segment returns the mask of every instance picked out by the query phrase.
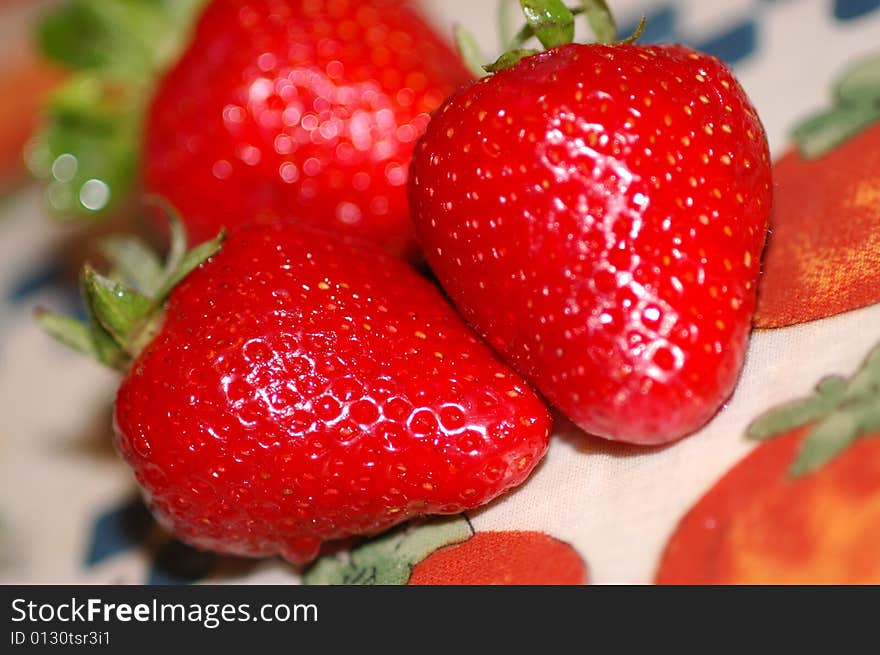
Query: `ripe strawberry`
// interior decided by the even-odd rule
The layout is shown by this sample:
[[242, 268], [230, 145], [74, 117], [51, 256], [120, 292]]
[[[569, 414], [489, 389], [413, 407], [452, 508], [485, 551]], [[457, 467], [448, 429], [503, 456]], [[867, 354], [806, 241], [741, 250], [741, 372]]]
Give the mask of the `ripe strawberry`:
[[549, 21], [528, 23], [550, 49], [540, 53], [518, 51], [504, 56], [490, 69], [498, 71], [450, 98], [435, 115], [414, 153], [409, 191], [417, 229], [428, 262], [466, 319], [524, 376], [581, 428], [602, 438], [656, 445], [677, 439], [703, 426], [732, 392], [746, 352], [761, 252], [768, 224], [771, 175], [766, 137], [758, 116], [730, 71], [719, 60], [679, 45], [571, 44], [543, 32]]
[[[202, 548], [248, 556], [280, 555], [299, 564], [314, 558], [322, 541], [354, 535], [373, 534], [418, 515], [457, 513], [480, 506], [524, 481], [547, 449], [550, 419], [544, 403], [475, 336], [433, 286], [400, 260], [369, 250], [359, 250], [299, 224], [279, 224], [238, 228], [218, 252], [172, 291], [162, 320], [154, 317], [156, 303], [88, 270], [85, 278], [93, 331], [51, 314], [41, 320], [51, 332], [127, 371], [115, 400], [116, 446], [132, 468], [156, 517], [185, 542]], [[210, 245], [185, 260], [184, 272], [216, 249]], [[153, 282], [153, 290], [170, 286]]]
[[[213, 0], [204, 7], [180, 57], [144, 96], [144, 117], [135, 135], [143, 141], [139, 168], [144, 191], [163, 195], [181, 210], [193, 239], [205, 239], [244, 220], [263, 223], [291, 217], [330, 228], [336, 233], [376, 242], [392, 253], [413, 256], [417, 251], [405, 193], [409, 160], [415, 141], [442, 100], [472, 77], [411, 3], [389, 0]], [[154, 12], [171, 11], [157, 3]]]

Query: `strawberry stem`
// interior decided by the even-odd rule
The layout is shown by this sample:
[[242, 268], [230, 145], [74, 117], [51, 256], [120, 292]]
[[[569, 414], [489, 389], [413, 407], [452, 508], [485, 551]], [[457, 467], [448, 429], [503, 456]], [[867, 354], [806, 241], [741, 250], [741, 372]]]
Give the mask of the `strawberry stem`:
[[573, 12], [560, 0], [521, 0], [520, 3], [528, 25], [534, 34], [546, 49], [555, 47], [572, 42], [575, 32]]
[[[604, 0], [581, 0], [580, 7], [568, 8], [561, 0], [520, 0], [520, 5], [527, 22], [513, 37], [507, 37], [507, 16], [503, 11], [500, 15], [502, 39], [508, 49], [492, 64], [482, 66], [482, 70], [493, 73], [509, 68], [528, 56], [536, 54], [541, 51], [522, 47], [535, 36], [544, 48], [548, 49], [573, 42], [575, 34], [575, 17], [584, 14], [595, 37], [595, 42], [612, 45], [621, 45], [635, 42], [643, 34], [646, 20], [643, 16], [634, 34], [622, 40], [616, 40], [617, 34], [616, 22], [610, 9]], [[459, 49], [462, 53], [466, 50], [460, 44]], [[474, 60], [466, 60], [472, 66]]]

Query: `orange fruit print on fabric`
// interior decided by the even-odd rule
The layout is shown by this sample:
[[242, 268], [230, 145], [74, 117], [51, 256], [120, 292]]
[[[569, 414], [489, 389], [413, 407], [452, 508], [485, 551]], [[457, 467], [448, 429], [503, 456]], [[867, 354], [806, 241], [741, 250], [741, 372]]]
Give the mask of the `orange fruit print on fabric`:
[[774, 170], [774, 208], [754, 324], [761, 328], [779, 327], [823, 318], [880, 302], [880, 121], [852, 139], [817, 159], [807, 160], [795, 150], [788, 151], [776, 164]]
[[656, 584], [880, 584], [880, 460], [880, 439], [875, 435], [863, 436], [836, 459], [814, 472], [794, 479], [787, 473], [807, 430], [799, 429], [760, 445], [724, 476], [683, 518], [664, 551], [656, 577]]
[[809, 117], [796, 126], [792, 134], [793, 147], [773, 164], [774, 192], [770, 234], [764, 254], [754, 325], [759, 328], [774, 328], [823, 318], [880, 302], [880, 132], [880, 55], [871, 55], [850, 66], [833, 85], [831, 107]]
[[530, 531], [489, 531], [477, 533], [465, 542], [440, 548], [415, 566], [408, 584], [413, 585], [578, 585], [588, 583], [587, 566], [573, 547], [542, 532]]
[[366, 540], [340, 557], [332, 554], [322, 557], [304, 575], [303, 584], [458, 585], [580, 585], [588, 583], [588, 567], [578, 552], [570, 545], [543, 532], [514, 530], [476, 532], [465, 514], [415, 522]]

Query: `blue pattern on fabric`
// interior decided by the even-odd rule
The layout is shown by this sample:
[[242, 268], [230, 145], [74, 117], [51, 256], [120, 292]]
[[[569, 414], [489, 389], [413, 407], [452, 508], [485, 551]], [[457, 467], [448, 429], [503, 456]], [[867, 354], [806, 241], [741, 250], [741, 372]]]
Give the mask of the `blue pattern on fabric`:
[[53, 310], [81, 320], [85, 320], [85, 312], [81, 302], [77, 285], [67, 276], [63, 266], [59, 263], [58, 258], [53, 256], [45, 262], [23, 272], [12, 284], [0, 300], [0, 304], [7, 304], [13, 307], [24, 305], [39, 297], [45, 292], [50, 292], [58, 296], [53, 302]]
[[738, 62], [746, 58], [757, 49], [758, 26], [754, 21], [749, 20], [736, 25], [721, 33], [697, 44], [697, 49], [717, 57], [723, 61], [730, 63]]
[[218, 557], [214, 554], [196, 550], [176, 540], [172, 539], [163, 544], [154, 555], [152, 564], [147, 577], [146, 584], [159, 585], [184, 584], [191, 584], [208, 576], [214, 568]]
[[[676, 25], [679, 17], [678, 12], [675, 6], [667, 5], [653, 10], [645, 15], [646, 20], [644, 32], [639, 42], [650, 43], [657, 43], [670, 40], [670, 36], [676, 34]], [[637, 23], [633, 23], [620, 30], [620, 36], [628, 36], [636, 31]]]
[[[757, 21], [750, 17], [744, 17], [742, 21], [715, 33], [700, 35], [691, 34], [679, 28], [680, 10], [672, 5], [666, 5], [645, 14], [646, 22], [645, 31], [639, 41], [643, 43], [680, 43], [709, 53], [731, 65], [735, 64], [752, 55], [759, 47], [758, 37], [759, 29]], [[619, 35], [629, 35], [635, 31], [638, 22], [630, 20], [619, 29]]]
[[859, 18], [876, 10], [880, 9], [880, 0], [834, 0], [833, 5], [833, 15], [837, 20], [845, 21]]
[[44, 265], [30, 270], [16, 280], [12, 287], [7, 293], [7, 299], [12, 305], [24, 302], [48, 288], [57, 286], [62, 278], [63, 273], [60, 263], [53, 258]]
[[206, 577], [215, 567], [217, 556], [194, 549], [166, 535], [157, 524], [140, 498], [135, 497], [109, 509], [97, 517], [92, 527], [90, 543], [84, 557], [84, 563], [88, 566], [94, 566], [112, 558], [130, 551], [144, 549], [149, 553], [151, 562], [145, 584], [190, 584]]
[[154, 522], [149, 512], [139, 498], [112, 508], [97, 517], [92, 527], [90, 544], [85, 555], [85, 565], [93, 566], [105, 560], [129, 550], [141, 547], [147, 539], [154, 527]]
[[[716, 33], [694, 34], [680, 27], [682, 8], [674, 4], [666, 4], [646, 12], [646, 29], [640, 41], [644, 43], [681, 43], [712, 54], [729, 64], [733, 65], [751, 56], [760, 49], [760, 20], [764, 12], [782, 0], [754, 0], [753, 5], [744, 10], [740, 21]], [[827, 0], [829, 9], [834, 18], [839, 21], [856, 20], [880, 9], [880, 0]], [[620, 27], [619, 34], [625, 36], [634, 33], [638, 21], [631, 18]]]

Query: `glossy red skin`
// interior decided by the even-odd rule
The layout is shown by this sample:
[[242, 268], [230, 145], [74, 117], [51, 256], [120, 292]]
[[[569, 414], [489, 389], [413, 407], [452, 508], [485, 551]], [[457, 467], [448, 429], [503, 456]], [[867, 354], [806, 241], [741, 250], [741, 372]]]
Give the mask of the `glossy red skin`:
[[436, 114], [412, 159], [410, 193], [416, 227], [428, 261], [465, 318], [560, 410], [587, 432], [612, 440], [657, 445], [679, 439], [706, 424], [732, 392], [743, 363], [755, 301], [755, 286], [771, 203], [769, 154], [764, 130], [744, 92], [721, 61], [679, 46], [567, 45], [529, 58], [452, 96]]
[[473, 78], [446, 44], [410, 5], [394, 0], [215, 0], [206, 7], [187, 51], [160, 83], [147, 117], [142, 176], [146, 190], [166, 197], [182, 212], [194, 242], [214, 237], [221, 227], [234, 228], [245, 216], [249, 222], [268, 222], [290, 217], [331, 228], [338, 234], [371, 240], [393, 253], [413, 257], [416, 250], [405, 190], [409, 161], [414, 144], [426, 126], [430, 115], [449, 94]]
[[118, 392], [115, 410], [118, 449], [133, 468], [156, 517], [182, 540], [197, 547], [248, 556], [280, 555], [300, 564], [314, 558], [322, 541], [378, 532], [417, 515], [458, 513], [480, 506], [524, 481], [546, 450], [551, 423], [545, 403], [466, 326], [436, 288], [398, 258], [350, 246], [295, 224], [238, 229], [217, 255], [186, 279], [171, 295], [162, 331], [136, 360]]

